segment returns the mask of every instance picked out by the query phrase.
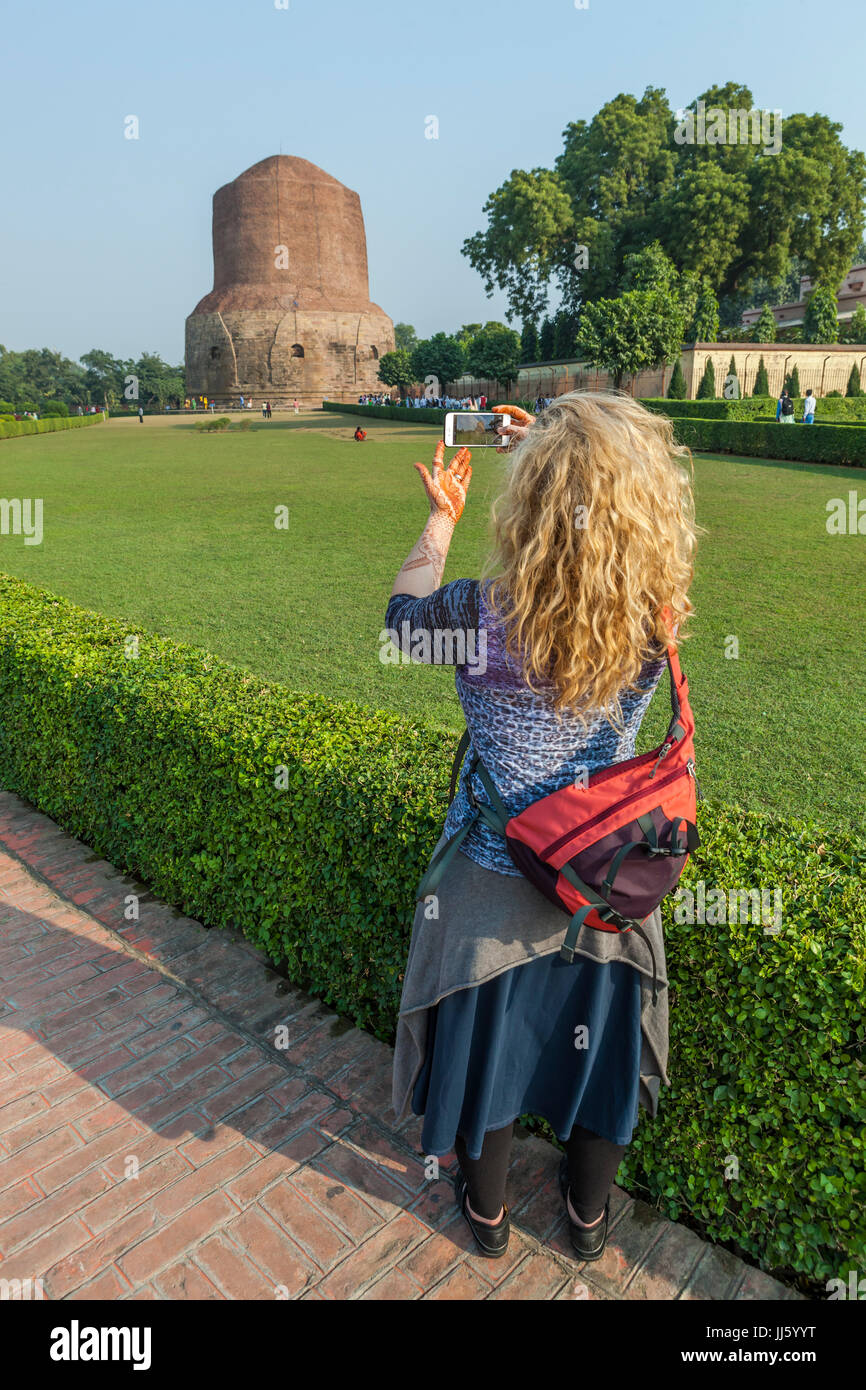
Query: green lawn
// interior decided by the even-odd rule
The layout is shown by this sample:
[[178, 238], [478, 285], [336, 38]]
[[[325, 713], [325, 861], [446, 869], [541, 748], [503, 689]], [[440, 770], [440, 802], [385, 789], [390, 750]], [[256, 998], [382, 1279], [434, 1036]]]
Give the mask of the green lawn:
[[[314, 414], [254, 423], [248, 434], [197, 435], [190, 420], [150, 418], [0, 443], [0, 496], [44, 498], [44, 541], [27, 547], [20, 536], [0, 535], [0, 569], [143, 628], [202, 646], [278, 682], [396, 710], [456, 731], [462, 724], [450, 670], [381, 664], [378, 638], [393, 577], [424, 522], [427, 501], [411, 462], [431, 459], [435, 430], [369, 419], [366, 443], [352, 441], [355, 420]], [[866, 537], [827, 535], [826, 501], [866, 487], [864, 471], [703, 455], [695, 459], [698, 518], [709, 533], [702, 541], [693, 596], [698, 615], [683, 655], [697, 719], [698, 769], [705, 794], [861, 828], [866, 737], [863, 608], [866, 591]], [[504, 460], [493, 452], [477, 452], [467, 508], [454, 540], [445, 579], [476, 574], [485, 549], [487, 517]], [[667, 718], [662, 690], [641, 730], [640, 749], [658, 740]], [[290, 507], [289, 531], [274, 528], [274, 508]], [[724, 658], [729, 634], [739, 639], [739, 659]]]

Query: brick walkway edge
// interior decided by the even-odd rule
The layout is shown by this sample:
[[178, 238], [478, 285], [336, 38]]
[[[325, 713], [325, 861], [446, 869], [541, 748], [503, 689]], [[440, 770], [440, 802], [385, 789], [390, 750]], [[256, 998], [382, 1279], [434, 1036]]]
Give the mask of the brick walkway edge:
[[573, 1261], [557, 1181], [558, 1151], [530, 1135], [515, 1143], [507, 1199], [513, 1212], [510, 1252], [499, 1262], [480, 1257], [453, 1200], [454, 1156], [442, 1161], [439, 1178], [426, 1174], [418, 1119], [389, 1124], [392, 1050], [286, 982], [238, 934], [208, 930], [160, 902], [14, 795], [0, 792], [0, 1279], [41, 1279], [45, 1299], [603, 1299], [785, 1300], [801, 1296], [615, 1188], [606, 1256], [591, 1266]]

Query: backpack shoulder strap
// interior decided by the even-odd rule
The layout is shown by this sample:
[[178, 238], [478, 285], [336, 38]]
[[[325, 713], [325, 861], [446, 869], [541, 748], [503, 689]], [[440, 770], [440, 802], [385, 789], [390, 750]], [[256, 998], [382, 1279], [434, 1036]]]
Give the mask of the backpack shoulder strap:
[[685, 679], [680, 665], [678, 651], [672, 640], [672, 610], [666, 605], [662, 610], [662, 617], [670, 639], [666, 653], [670, 684], [670, 697], [672, 714], [668, 737], [679, 739], [685, 734], [685, 728], [682, 722], [682, 708], [680, 694]]
[[459, 741], [452, 765], [448, 802], [449, 806], [454, 799], [456, 792], [460, 769], [462, 763], [470, 744], [471, 738], [468, 727], [463, 733]]

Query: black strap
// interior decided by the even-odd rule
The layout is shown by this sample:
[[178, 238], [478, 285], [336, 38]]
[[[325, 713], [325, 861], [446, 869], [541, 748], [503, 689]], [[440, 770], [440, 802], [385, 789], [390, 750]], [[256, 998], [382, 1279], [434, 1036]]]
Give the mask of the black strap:
[[635, 923], [632, 929], [645, 943], [650, 953], [652, 966], [652, 1002], [654, 1007], [657, 1002], [658, 992], [657, 969], [656, 961], [654, 951], [648, 936], [640, 923]]
[[[489, 798], [491, 805], [502, 823], [502, 833], [505, 834], [505, 827], [511, 817], [501, 798], [499, 793], [489, 774], [477, 754], [470, 768], [470, 776], [476, 772]], [[473, 794], [473, 804], [478, 804]]]
[[[612, 858], [608, 872], [602, 886], [602, 891], [608, 894], [612, 892], [614, 881], [624, 860], [630, 852], [637, 848], [646, 848], [647, 844], [645, 840], [624, 843]], [[665, 851], [651, 849], [651, 853], [664, 853]]]
[[[612, 892], [614, 881], [624, 860], [633, 849], [638, 848], [649, 849], [650, 856], [661, 856], [680, 857], [698, 846], [697, 829], [691, 823], [680, 817], [672, 822], [668, 846], [660, 845], [655, 825], [650, 815], [646, 813], [638, 818], [637, 822], [644, 832], [646, 839], [624, 843], [612, 857], [608, 872], [602, 885], [602, 892], [608, 894]], [[682, 826], [686, 827], [684, 837], [680, 840], [680, 831]]]
[[[670, 682], [670, 695], [673, 721], [679, 721], [681, 712], [681, 706], [676, 685], [676, 682], [669, 652], [667, 652], [666, 657]], [[674, 736], [670, 731], [668, 736]]]
[[416, 901], [421, 901], [436, 891], [446, 868], [456, 853], [460, 845], [479, 816], [477, 810], [467, 823], [456, 832], [433, 856], [416, 892]]
[[[572, 960], [575, 952], [577, 935], [590, 910], [596, 910], [600, 917], [619, 931], [633, 930], [643, 939], [650, 952], [652, 967], [652, 1004], [656, 1005], [658, 994], [657, 969], [653, 947], [640, 923], [633, 919], [625, 918], [591, 888], [580, 880], [570, 865], [567, 863], [559, 870], [588, 901], [586, 906], [579, 909], [572, 919], [559, 955], [566, 960]], [[570, 955], [566, 955], [566, 946], [570, 951]]]
[[578, 936], [586, 917], [592, 909], [591, 905], [587, 904], [580, 907], [571, 919], [563, 942], [560, 949], [560, 957], [568, 963], [572, 963], [575, 955]]
[[459, 775], [460, 767], [471, 742], [471, 737], [467, 727], [463, 733], [459, 741], [452, 765], [448, 802], [449, 806], [455, 797]]
[[570, 863], [565, 863], [560, 870], [563, 875], [598, 914], [604, 921], [616, 927], [617, 930], [630, 930], [634, 924], [634, 919], [628, 918], [621, 914], [592, 888], [581, 880], [576, 873]]

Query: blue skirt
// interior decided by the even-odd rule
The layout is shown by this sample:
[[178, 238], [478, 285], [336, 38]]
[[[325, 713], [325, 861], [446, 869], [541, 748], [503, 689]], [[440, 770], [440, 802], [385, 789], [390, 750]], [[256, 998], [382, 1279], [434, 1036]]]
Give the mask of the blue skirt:
[[424, 1154], [442, 1156], [453, 1151], [456, 1134], [462, 1134], [470, 1157], [479, 1159], [485, 1132], [504, 1127], [526, 1112], [545, 1118], [563, 1143], [576, 1123], [616, 1144], [630, 1143], [638, 1118], [641, 1042], [641, 994], [639, 973], [628, 963], [597, 963], [580, 956], [570, 965], [553, 953], [504, 972], [479, 986], [451, 993], [430, 1010], [425, 1058], [412, 1093], [412, 1112], [424, 1116], [421, 1141]]

